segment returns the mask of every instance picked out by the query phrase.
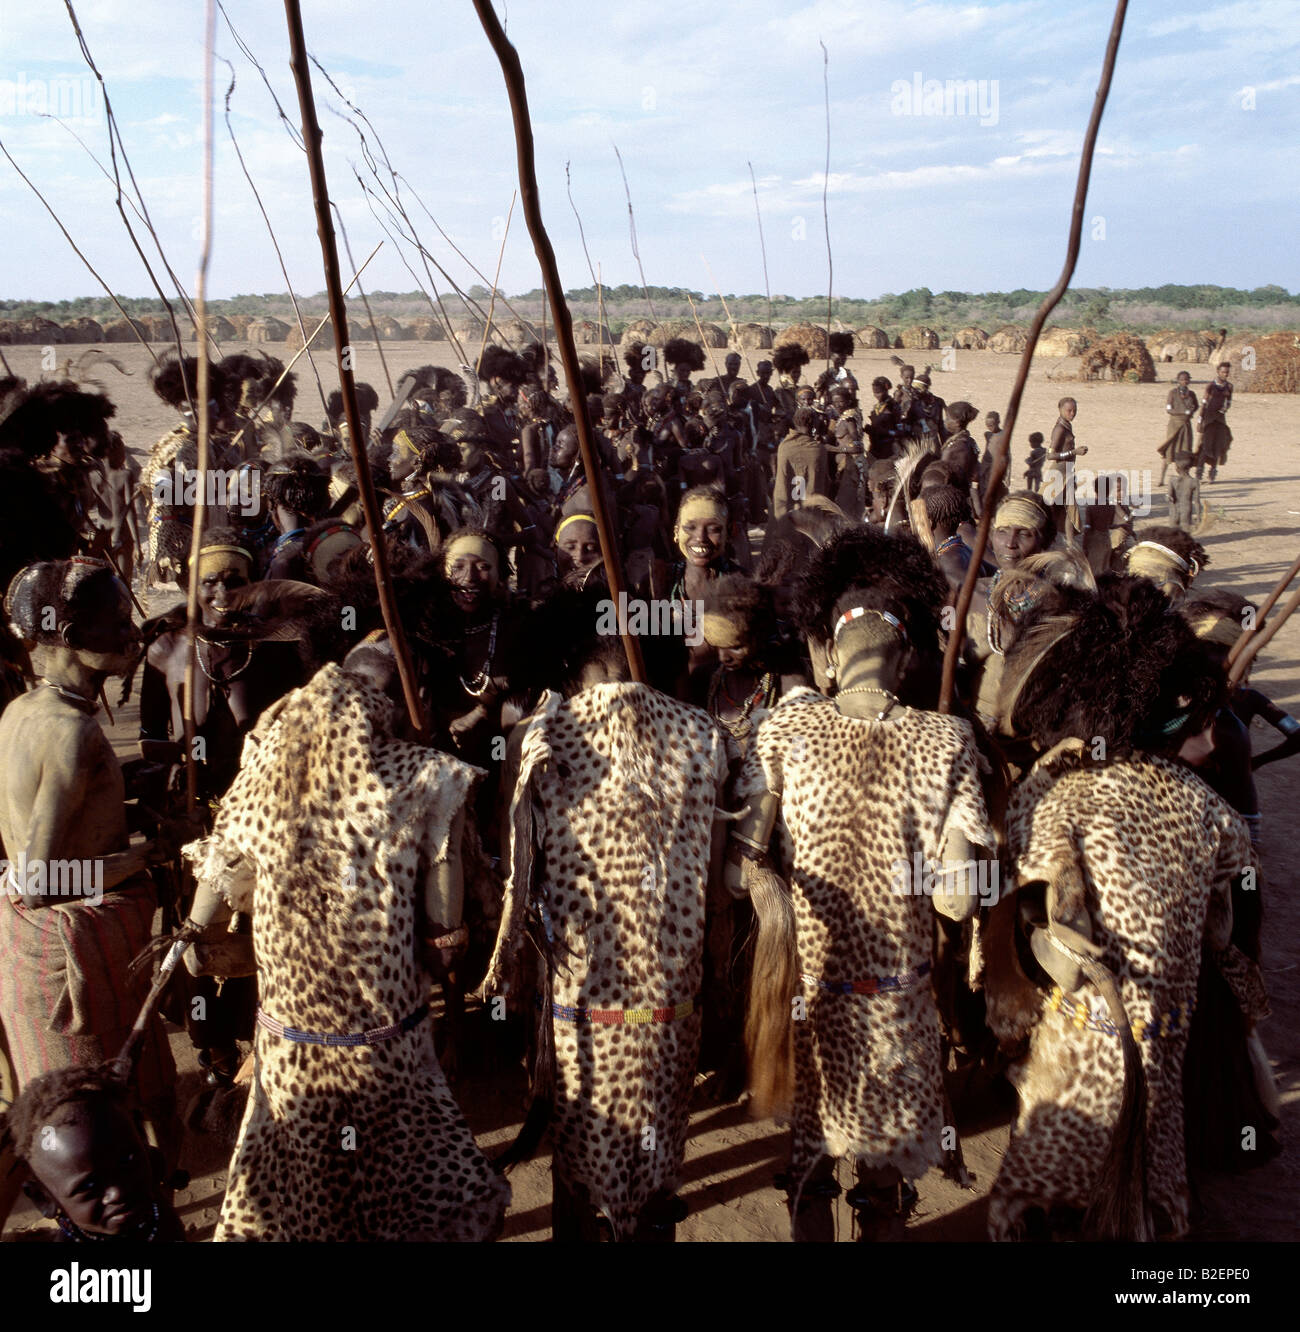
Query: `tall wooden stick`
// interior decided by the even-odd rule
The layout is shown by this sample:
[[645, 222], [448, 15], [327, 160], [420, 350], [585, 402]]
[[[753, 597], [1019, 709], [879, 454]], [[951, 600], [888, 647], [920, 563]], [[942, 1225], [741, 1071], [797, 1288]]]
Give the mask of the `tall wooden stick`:
[[702, 348], [707, 351], [710, 364], [714, 372], [715, 379], [721, 379], [717, 366], [716, 359], [713, 355], [711, 348], [707, 347], [706, 340], [694, 301], [689, 292], [686, 292], [687, 298], [699, 336]]
[[[328, 313], [315, 327], [304, 343], [287, 363], [263, 398], [248, 414], [250, 424], [255, 421], [263, 408], [273, 399], [276, 390], [292, 370], [324, 327], [330, 322], [331, 317]], [[354, 275], [344, 290], [344, 296], [358, 280], [361, 274], [382, 247], [382, 240], [375, 247]], [[246, 423], [231, 441], [229, 448], [237, 449], [249, 427]]]
[[626, 173], [620, 151], [615, 143], [614, 147], [624, 185], [629, 217], [629, 225], [632, 251], [642, 280], [643, 289], [651, 317], [658, 323], [658, 317], [650, 296], [640, 255], [636, 232], [634, 212]]
[[383, 531], [383, 524], [363, 437], [351, 363], [346, 304], [341, 283], [334, 234], [330, 218], [328, 190], [303, 28], [299, 0], [284, 0], [291, 50], [291, 65], [297, 90], [327, 287], [342, 397], [360, 498], [370, 536], [376, 582], [383, 621], [391, 643], [411, 723], [419, 735], [425, 736], [425, 725], [409, 649], [393, 591]]
[[[387, 363], [376, 322], [363, 286], [360, 282], [359, 273], [356, 281], [358, 292], [364, 307], [388, 388], [390, 398], [395, 396], [395, 389]], [[331, 207], [338, 223], [349, 265], [355, 269], [355, 262], [350, 248], [350, 244], [340, 209], [335, 201], [331, 201]]]
[[828, 52], [824, 42], [818, 40], [823, 52], [824, 68], [825, 120], [826, 128], [826, 150], [823, 189], [823, 212], [828, 264], [828, 321], [827, 325], [828, 345], [826, 368], [830, 368], [829, 338], [832, 320], [833, 300], [833, 260], [829, 230], [828, 197], [830, 154], [830, 111], [828, 74], [829, 64]]
[[1270, 641], [1281, 627], [1300, 605], [1300, 587], [1298, 587], [1268, 626], [1258, 631], [1249, 638], [1248, 644], [1231, 666], [1228, 678], [1231, 685], [1238, 684], [1249, 669], [1259, 651]]
[[773, 313], [766, 256], [765, 243], [755, 174], [751, 162], [747, 162], [750, 171], [760, 243], [760, 249], [765, 285], [765, 292], [769, 318], [768, 331], [774, 334], [773, 323]]
[[491, 332], [500, 273], [517, 195], [517, 191], [513, 190], [493, 280], [492, 288], [479, 356], [474, 368], [476, 373], [479, 371]]
[[744, 358], [746, 367], [752, 378], [756, 381], [756, 376], [746, 348], [740, 338], [737, 327], [726, 300], [708, 262], [702, 253], [701, 258], [717, 291], [730, 327], [733, 340], [737, 342]]
[[195, 298], [197, 357], [197, 470], [199, 483], [195, 500], [188, 571], [185, 674], [182, 704], [185, 753], [187, 804], [190, 815], [196, 812], [198, 801], [198, 766], [195, 751], [195, 708], [197, 642], [200, 623], [199, 595], [199, 569], [206, 512], [206, 495], [210, 442], [210, 420], [209, 403], [210, 361], [207, 340], [206, 285], [211, 252], [214, 138], [213, 119], [216, 15], [216, 0], [205, 0], [205, 51], [203, 93], [203, 173], [200, 256], [196, 279]]
[[[1097, 92], [1082, 146], [1065, 261], [1059, 279], [1045, 297], [1031, 323], [1005, 416], [1001, 436], [993, 442], [993, 458], [987, 493], [994, 495], [1008, 467], [1010, 443], [1038, 339], [1047, 318], [1067, 289], [1077, 263], [1093, 155], [1111, 83], [1126, 14], [1127, 0], [1117, 0]], [[945, 714], [951, 710], [958, 659], [964, 642], [966, 622], [993, 520], [993, 504], [987, 504], [982, 512], [969, 567], [956, 604], [955, 622], [945, 653], [938, 711]]]
[[1300, 572], [1300, 556], [1278, 582], [1255, 617], [1255, 627], [1243, 634], [1229, 652], [1226, 663], [1231, 667], [1242, 654], [1250, 640], [1263, 629], [1265, 619], [1291, 582]]
[[[500, 63], [507, 88], [515, 131], [523, 211], [542, 271], [572, 405], [580, 452], [612, 601], [617, 605], [623, 604], [624, 585], [618, 550], [605, 503], [601, 472], [585, 407], [585, 397], [569, 312], [565, 300], [554, 253], [542, 220], [534, 159], [533, 139], [523, 72], [517, 52], [504, 33], [489, 0], [474, 0], [475, 10]], [[644, 683], [646, 678], [639, 641], [621, 625], [621, 636], [633, 680]]]

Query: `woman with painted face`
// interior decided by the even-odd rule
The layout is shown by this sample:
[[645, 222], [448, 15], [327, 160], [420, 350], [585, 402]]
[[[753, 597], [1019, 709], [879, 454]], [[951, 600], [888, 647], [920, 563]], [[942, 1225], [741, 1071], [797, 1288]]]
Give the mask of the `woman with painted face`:
[[728, 557], [727, 550], [730, 515], [726, 498], [721, 491], [710, 487], [699, 487], [686, 492], [679, 507], [673, 538], [682, 558], [669, 566], [666, 579], [669, 599], [702, 601], [711, 582], [721, 575], [739, 571], [739, 566]]

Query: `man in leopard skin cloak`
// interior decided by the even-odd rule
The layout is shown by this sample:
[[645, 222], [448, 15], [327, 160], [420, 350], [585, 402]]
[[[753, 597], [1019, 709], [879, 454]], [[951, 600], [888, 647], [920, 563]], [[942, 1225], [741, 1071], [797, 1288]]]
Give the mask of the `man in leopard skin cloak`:
[[1128, 1240], [1178, 1237], [1188, 1229], [1189, 1198], [1184, 1149], [1183, 1059], [1202, 966], [1218, 968], [1248, 1021], [1267, 1015], [1267, 1003], [1257, 966], [1231, 943], [1233, 881], [1258, 873], [1245, 822], [1186, 765], [1204, 751], [1226, 685], [1222, 674], [1156, 587], [1145, 580], [1108, 574], [1097, 591], [1043, 599], [1021, 621], [1007, 650], [998, 716], [1000, 731], [1036, 750], [1036, 760], [1012, 793], [1006, 819], [1007, 851], [1016, 887], [992, 912], [986, 937], [985, 987], [989, 1025], [1014, 1060], [1010, 1076], [1020, 1095], [1020, 1112], [990, 1198], [989, 1227], [993, 1239], [1069, 1237]]
[[556, 1240], [670, 1243], [684, 1211], [676, 1198], [700, 1040], [706, 902], [711, 879], [714, 820], [728, 769], [722, 736], [709, 714], [628, 679], [620, 638], [599, 633], [599, 592], [556, 592], [526, 635], [537, 681], [554, 687], [511, 738], [510, 868], [500, 934], [484, 987], [487, 996], [511, 990], [511, 969], [529, 932], [543, 961], [537, 986], [526, 980], [518, 987], [540, 1011], [532, 1106], [513, 1158], [530, 1151], [529, 1129], [549, 1101], [553, 1154], [553, 1232]]
[[461, 843], [466, 808], [481, 771], [405, 738], [386, 642], [354, 648], [344, 668], [327, 664], [310, 682], [267, 710], [247, 740], [239, 774], [220, 806], [212, 835], [187, 849], [200, 888], [193, 915], [202, 924], [222, 898], [231, 910], [251, 913], [260, 989], [254, 1082], [236, 1144], [216, 1240], [387, 1241], [491, 1240], [500, 1230], [511, 1191], [478, 1151], [437, 1060], [428, 1001], [432, 958], [444, 963], [463, 940]]
[[911, 1183], [934, 1164], [956, 1165], [957, 1142], [945, 1130], [940, 1021], [931, 978], [936, 909], [954, 921], [972, 921], [996, 867], [993, 835], [980, 786], [971, 724], [924, 709], [931, 702], [944, 582], [915, 538], [855, 527], [836, 536], [813, 558], [795, 606], [822, 693], [802, 689], [786, 695], [759, 724], [739, 779], [737, 796], [748, 812], [733, 830], [728, 883], [752, 897], [759, 924], [747, 1027], [752, 1087], [760, 1109], [789, 1100], [793, 1041], [792, 1159], [785, 1179], [796, 1243], [832, 1240], [837, 1159], [852, 1158], [858, 1183], [848, 1196], [862, 1240], [899, 1238], [914, 1194]]

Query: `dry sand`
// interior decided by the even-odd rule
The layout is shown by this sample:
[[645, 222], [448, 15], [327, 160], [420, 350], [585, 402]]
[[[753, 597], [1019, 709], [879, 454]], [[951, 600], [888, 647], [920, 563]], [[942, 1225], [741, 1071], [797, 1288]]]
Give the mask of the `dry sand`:
[[[1300, 1230], [1295, 1204], [1300, 1186], [1300, 869], [1292, 857], [1300, 797], [1300, 757], [1263, 768], [1257, 776], [1264, 828], [1264, 967], [1273, 1013], [1262, 1029], [1284, 1103], [1284, 1156], [1248, 1175], [1200, 1179], [1196, 1237], [1207, 1239], [1297, 1240]], [[1237, 394], [1229, 419], [1236, 440], [1217, 484], [1203, 487], [1210, 512], [1200, 534], [1211, 562], [1197, 585], [1229, 587], [1259, 602], [1295, 558], [1300, 540], [1300, 402], [1295, 396]], [[784, 1197], [771, 1184], [783, 1164], [784, 1133], [770, 1121], [754, 1122], [742, 1104], [710, 1105], [702, 1088], [685, 1159], [681, 1193], [691, 1212], [677, 1232], [680, 1240], [788, 1240]], [[1207, 365], [1160, 365], [1155, 385], [1076, 383], [1077, 359], [1036, 358], [1013, 443], [1013, 476], [1018, 483], [1030, 430], [1050, 434], [1060, 396], [1077, 398], [1076, 438], [1090, 450], [1083, 463], [1094, 468], [1159, 471], [1155, 450], [1165, 434], [1164, 400], [1178, 370], [1189, 369], [1198, 398], [1212, 373]], [[1004, 1087], [968, 1094], [953, 1086], [967, 1164], [975, 1187], [964, 1191], [933, 1171], [919, 1182], [920, 1201], [907, 1232], [909, 1241], [984, 1239], [987, 1194], [1005, 1148], [1014, 1102]], [[509, 1141], [519, 1123], [525, 1083], [518, 1068], [492, 1068], [488, 1050], [472, 1044], [457, 1090], [468, 1119], [485, 1149]], [[954, 368], [944, 373], [937, 352], [904, 354], [918, 369], [930, 359], [936, 393], [947, 401], [966, 399], [980, 409], [971, 431], [981, 441], [985, 411], [1004, 411], [1019, 357], [958, 350]], [[143, 455], [175, 419], [147, 388], [148, 356], [140, 346], [114, 346], [107, 350], [133, 373], [126, 379], [108, 365], [97, 372], [118, 407], [116, 425], [136, 455]], [[223, 1149], [212, 1137], [191, 1139], [186, 1162], [195, 1177], [177, 1203], [194, 1240], [211, 1237], [224, 1185]], [[514, 1194], [504, 1238], [539, 1241], [549, 1237], [549, 1158], [545, 1153], [511, 1173]], [[1300, 714], [1300, 614], [1273, 639], [1253, 673], [1253, 683], [1292, 714]], [[449, 344], [387, 343], [384, 348], [394, 379], [404, 368], [428, 362], [453, 364]], [[311, 369], [305, 359], [299, 363], [298, 418], [318, 425], [324, 416]], [[849, 362], [866, 396], [872, 376], [898, 377], [887, 350], [860, 355]], [[114, 741], [120, 757], [134, 756], [137, 721], [134, 703], [117, 713]], [[357, 348], [356, 371], [387, 401], [378, 355], [372, 343]], [[40, 348], [12, 347], [5, 352], [16, 372], [34, 378], [40, 374]], [[184, 1075], [182, 1096], [198, 1084], [188, 1043], [179, 1031], [171, 1039]], [[11, 1216], [11, 1230], [30, 1238], [47, 1227], [25, 1206]], [[337, 384], [333, 352], [315, 357], [327, 392]], [[1167, 521], [1163, 497], [1153, 496], [1149, 522]], [[1256, 726], [1256, 749], [1270, 748], [1277, 736]], [[848, 1209], [840, 1202], [840, 1237], [848, 1236]], [[82, 349], [58, 348], [61, 359]]]

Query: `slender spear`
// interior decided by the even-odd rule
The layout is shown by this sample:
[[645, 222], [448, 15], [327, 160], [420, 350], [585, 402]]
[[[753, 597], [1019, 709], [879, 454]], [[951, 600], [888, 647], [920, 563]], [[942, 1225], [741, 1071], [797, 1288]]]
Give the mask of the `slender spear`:
[[707, 350], [710, 363], [714, 372], [715, 378], [720, 380], [721, 376], [718, 371], [716, 359], [713, 355], [712, 348], [707, 347], [707, 343], [694, 301], [689, 292], [686, 292], [687, 298], [702, 346]]
[[717, 291], [730, 327], [732, 339], [740, 345], [747, 369], [752, 378], [756, 378], [747, 350], [739, 336], [737, 326], [731, 313], [726, 300], [706, 258], [701, 254], [702, 260]]
[[767, 265], [764, 235], [762, 225], [757, 187], [752, 162], [747, 162], [750, 171], [760, 243], [760, 248], [765, 285], [765, 292], [769, 318], [768, 329], [772, 332], [773, 320], [773, 314]]
[[828, 321], [827, 325], [828, 343], [826, 369], [830, 368], [829, 338], [832, 320], [833, 298], [833, 260], [829, 230], [828, 197], [830, 154], [830, 112], [828, 70], [829, 66], [829, 57], [825, 43], [819, 40], [823, 52], [826, 138], [826, 152], [823, 183], [823, 211], [828, 263]]
[[215, 0], [205, 0], [205, 53], [203, 91], [203, 175], [200, 256], [195, 289], [197, 360], [197, 471], [199, 482], [194, 509], [188, 573], [185, 675], [182, 699], [188, 812], [193, 816], [198, 805], [198, 775], [195, 748], [196, 721], [195, 716], [196, 666], [198, 632], [201, 621], [199, 606], [200, 555], [206, 511], [206, 488], [210, 443], [210, 364], [207, 341], [206, 286], [211, 253], [214, 137], [213, 117], [216, 14]]
[[[489, 0], [474, 0], [475, 10], [500, 63], [508, 92], [515, 131], [522, 203], [525, 218], [542, 271], [572, 405], [580, 453], [613, 604], [623, 604], [624, 588], [619, 556], [600, 483], [602, 479], [587, 414], [571, 318], [564, 297], [554, 253], [542, 220], [535, 167], [532, 130], [528, 109], [525, 80], [517, 52], [504, 33]], [[623, 625], [621, 635], [633, 681], [644, 682], [646, 678], [639, 642]]]
[[[362, 301], [372, 333], [376, 348], [388, 387], [390, 397], [395, 396], [395, 389], [389, 370], [376, 323], [363, 285], [357, 280], [358, 293]], [[343, 220], [341, 211], [336, 203], [331, 200], [331, 207], [337, 221], [340, 233], [343, 239], [349, 265], [355, 269], [355, 262], [350, 247], [350, 243]]]
[[500, 273], [517, 195], [517, 191], [513, 190], [495, 271], [487, 316], [480, 348], [479, 358], [475, 368], [476, 373], [481, 366], [487, 343], [492, 331], [492, 325]]
[[[236, 85], [234, 67], [227, 61], [232, 76], [224, 98], [224, 120], [240, 166], [264, 221], [283, 276], [296, 319], [304, 347], [308, 346], [306, 325], [277, 239], [260, 194], [245, 161], [234, 131], [231, 115], [231, 101]], [[308, 350], [307, 357], [318, 389], [323, 413], [328, 414], [328, 403], [321, 379], [313, 357]]]
[[[988, 493], [994, 495], [1007, 470], [1011, 438], [1038, 339], [1047, 318], [1068, 287], [1078, 259], [1086, 200], [1095, 146], [1112, 79], [1127, 8], [1127, 0], [1117, 1], [1097, 90], [1082, 147], [1064, 265], [1055, 286], [1047, 293], [1031, 323], [1005, 416], [1003, 429], [992, 445], [993, 454]], [[956, 604], [954, 625], [945, 653], [938, 711], [945, 714], [951, 710], [958, 659], [965, 639], [965, 628], [993, 518], [993, 505], [988, 504], [981, 515], [970, 563]]]
[[390, 640], [411, 722], [419, 735], [424, 736], [425, 726], [408, 645], [393, 591], [380, 512], [361, 427], [349, 349], [347, 310], [339, 272], [337, 252], [330, 216], [328, 189], [321, 147], [321, 132], [317, 118], [300, 9], [298, 0], [284, 0], [291, 50], [291, 63], [301, 111], [303, 139], [306, 148], [333, 327], [341, 392], [361, 502], [370, 536], [375, 576], [382, 615]]
[[643, 290], [651, 316], [658, 324], [659, 320], [650, 296], [640, 255], [636, 232], [634, 212], [626, 173], [620, 151], [615, 143], [614, 147], [624, 185], [629, 217], [629, 226], [632, 252], [637, 263], [642, 282]]

